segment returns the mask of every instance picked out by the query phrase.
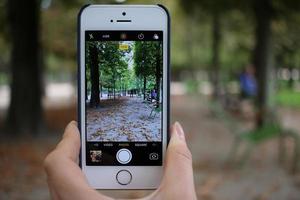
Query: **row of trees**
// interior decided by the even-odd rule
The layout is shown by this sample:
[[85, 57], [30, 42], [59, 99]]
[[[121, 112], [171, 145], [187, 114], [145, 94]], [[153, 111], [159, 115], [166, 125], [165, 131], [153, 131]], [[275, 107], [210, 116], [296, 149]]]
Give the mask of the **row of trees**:
[[130, 81], [130, 69], [128, 69], [128, 62], [124, 56], [130, 51], [131, 47], [127, 50], [119, 50], [119, 42], [113, 41], [108, 41], [106, 42], [87, 42], [86, 47], [87, 52], [86, 57], [86, 70], [87, 76], [86, 81], [86, 85], [91, 87], [90, 88], [91, 93], [90, 104], [91, 107], [97, 107], [100, 102], [100, 88], [106, 88], [112, 91], [114, 99], [116, 95], [116, 88], [123, 87], [128, 87], [128, 81]]
[[[1, 53], [0, 58], [0, 67], [1, 73], [4, 72], [4, 79], [10, 81], [11, 96], [10, 103], [5, 121], [6, 131], [13, 134], [34, 134], [40, 132], [44, 132], [44, 126], [42, 102], [42, 97], [44, 93], [43, 82], [44, 69], [44, 64], [48, 64], [47, 59], [51, 53], [62, 60], [74, 64], [69, 69], [74, 73], [76, 70], [76, 46], [74, 42], [76, 35], [76, 18], [79, 10], [82, 5], [86, 4], [86, 0], [73, 0], [52, 1], [30, 0], [26, 1], [12, 0], [5, 0], [1, 2], [0, 21], [3, 25], [0, 29], [0, 49]], [[109, 0], [97, 3], [115, 3]], [[59, 72], [62, 66], [57, 66], [56, 62], [55, 67]], [[41, 24], [43, 24], [43, 28], [41, 30]]]
[[[252, 48], [247, 50], [250, 55], [252, 50], [252, 55], [248, 61], [248, 63], [253, 63], [256, 69], [256, 75], [258, 86], [258, 92], [256, 100], [257, 109], [258, 111], [256, 121], [257, 127], [261, 126], [265, 123], [267, 116], [267, 112], [272, 109], [272, 104], [270, 100], [270, 96], [272, 91], [272, 73], [275, 61], [278, 64], [286, 64], [283, 62], [282, 56], [290, 52], [293, 53], [297, 52], [297, 48], [283, 48], [281, 47], [286, 47], [286, 38], [283, 43], [279, 43], [275, 47], [274, 39], [274, 27], [271, 26], [276, 22], [288, 24], [290, 21], [300, 9], [300, 2], [291, 0], [287, 1], [281, 0], [244, 0], [240, 1], [232, 0], [187, 0], [180, 0], [181, 4], [189, 17], [193, 17], [201, 12], [202, 12], [208, 15], [211, 22], [211, 57], [210, 69], [211, 73], [211, 81], [214, 87], [214, 95], [215, 99], [218, 99], [220, 95], [220, 85], [221, 55], [223, 43], [224, 32], [226, 21], [226, 17], [235, 12], [242, 12], [245, 18], [250, 18], [248, 26], [254, 26], [252, 36], [248, 34], [244, 34], [244, 37], [254, 38], [254, 43]], [[280, 50], [282, 51], [274, 52], [274, 45], [276, 50]], [[238, 32], [242, 32], [243, 30], [239, 28]], [[238, 60], [238, 54], [234, 58]], [[292, 49], [293, 52], [285, 50]], [[200, 19], [198, 23], [201, 23]], [[242, 39], [245, 41], [248, 39]]]
[[163, 68], [162, 49], [162, 43], [159, 41], [141, 41], [139, 42], [135, 42], [134, 56], [134, 60], [135, 66], [134, 68], [136, 76], [141, 77], [143, 80], [143, 93], [144, 99], [146, 98], [147, 82], [147, 78], [155, 77], [156, 102], [159, 102], [160, 100], [161, 81]]
[[[259, 54], [270, 62], [275, 61], [275, 66], [290, 66], [295, 67], [300, 66], [300, 41], [299, 37], [300, 31], [299, 0], [293, 0], [171, 0], [162, 0], [161, 3], [166, 5], [171, 12], [172, 20], [172, 55], [171, 60], [173, 72], [185, 68], [196, 68], [213, 69], [212, 74], [219, 78], [214, 78], [214, 83], [218, 89], [221, 71], [233, 66], [235, 71], [247, 62], [252, 62], [259, 68], [254, 61], [255, 54]], [[75, 43], [76, 31], [76, 17], [80, 6], [84, 4], [84, 0], [41, 1], [37, 0], [20, 1], [16, 0], [7, 0], [1, 5], [3, 9], [0, 12], [0, 21], [5, 25], [0, 27], [0, 66], [0, 70], [7, 76], [6, 80], [11, 80], [11, 100], [7, 118], [7, 125], [14, 133], [28, 132], [33, 133], [37, 131], [43, 118], [41, 100], [43, 92], [43, 60], [46, 65], [46, 72], [50, 68], [55, 68], [57, 74], [61, 73], [61, 67], [67, 67], [74, 74], [76, 70], [76, 47]], [[128, 0], [127, 3], [157, 3], [153, 0]], [[270, 55], [266, 57], [257, 49], [268, 49]], [[94, 3], [116, 3], [114, 0], [101, 1]], [[52, 62], [49, 55], [55, 58], [57, 62]], [[261, 90], [260, 96], [266, 99], [262, 94], [268, 94]], [[267, 44], [271, 48], [261, 48]], [[258, 11], [259, 8], [268, 12]]]
[[[86, 47], [86, 80], [87, 92], [90, 91], [91, 96], [90, 99], [90, 107], [95, 107], [99, 106], [101, 93], [104, 88], [108, 91], [112, 91], [114, 100], [116, 95], [116, 90], [122, 91], [126, 94], [128, 90], [136, 90], [140, 91], [140, 82], [143, 81], [143, 95], [145, 100], [148, 89], [154, 87], [156, 92], [156, 101], [159, 102], [160, 98], [160, 92], [162, 72], [162, 53], [161, 42], [147, 41], [139, 41], [134, 43], [128, 43], [128, 49], [119, 49], [120, 42], [116, 41], [109, 41], [103, 42], [95, 41], [93, 42], [87, 42]], [[132, 61], [134, 66], [132, 70], [129, 65]], [[86, 92], [86, 97], [89, 96]]]

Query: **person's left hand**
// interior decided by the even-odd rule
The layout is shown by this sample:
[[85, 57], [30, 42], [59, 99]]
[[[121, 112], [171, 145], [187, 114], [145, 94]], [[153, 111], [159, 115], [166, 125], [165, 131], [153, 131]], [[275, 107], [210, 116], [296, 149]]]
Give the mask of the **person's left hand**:
[[80, 141], [80, 134], [75, 121], [71, 121], [66, 128], [62, 139], [55, 149], [47, 156], [44, 162], [44, 167], [46, 171], [47, 175], [47, 180], [50, 193], [52, 199], [80, 199], [99, 200], [99, 194], [102, 199], [111, 199], [100, 194], [89, 186], [87, 181], [82, 171], [78, 165], [79, 161]]

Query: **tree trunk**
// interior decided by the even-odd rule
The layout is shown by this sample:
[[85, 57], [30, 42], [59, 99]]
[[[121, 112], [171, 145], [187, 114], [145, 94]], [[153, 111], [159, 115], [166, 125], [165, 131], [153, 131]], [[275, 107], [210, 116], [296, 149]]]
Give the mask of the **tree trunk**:
[[157, 50], [156, 66], [156, 75], [155, 73], [156, 81], [156, 98], [157, 106], [159, 106], [160, 96], [160, 86], [161, 70], [161, 58], [160, 60], [161, 56], [160, 49], [160, 43]]
[[101, 99], [103, 95], [103, 88], [101, 83], [100, 85], [100, 95]]
[[115, 80], [114, 78], [113, 85], [113, 94], [114, 98], [113, 98], [115, 101]]
[[271, 68], [271, 54], [272, 48], [271, 50], [272, 45], [271, 38], [271, 27], [272, 13], [271, 0], [255, 0], [254, 7], [254, 11], [256, 23], [256, 43], [254, 51], [254, 64], [256, 69], [257, 85], [258, 90], [256, 102], [257, 104], [257, 110], [256, 123], [257, 127], [261, 127], [265, 123], [267, 110], [269, 109], [269, 95], [270, 89], [268, 84], [270, 81], [270, 76], [272, 71]]
[[86, 76], [85, 81], [85, 89], [86, 87], [85, 92], [85, 101], [89, 99], [87, 97], [88, 95], [88, 87], [87, 83], [88, 85], [87, 78]]
[[144, 76], [143, 85], [143, 89], [144, 101], [146, 98], [146, 76]]
[[41, 56], [40, 35], [39, 31], [40, 11], [40, 0], [34, 0], [22, 1], [14, 0], [7, 0], [8, 11], [7, 9], [11, 41], [12, 41], [11, 59], [10, 63], [11, 67], [11, 98], [8, 112], [7, 125], [9, 131], [15, 134], [19, 133], [22, 134], [27, 133], [34, 134], [38, 132], [42, 126], [43, 121], [42, 114], [41, 95], [42, 97], [42, 68], [40, 60]]
[[220, 58], [219, 58], [221, 35], [221, 31], [220, 14], [218, 10], [217, 9], [213, 12], [212, 27], [212, 70], [211, 77], [213, 85], [213, 95], [214, 99], [218, 99], [220, 95], [220, 70]]
[[294, 82], [292, 74], [293, 74], [293, 68], [291, 63], [288, 68], [289, 70], [290, 76], [288, 82], [288, 88], [290, 89], [294, 89]]
[[91, 55], [90, 62], [91, 60], [90, 67], [91, 86], [91, 92], [90, 107], [98, 107], [100, 102], [99, 93], [100, 95], [99, 84], [99, 73], [98, 58], [98, 54], [97, 47], [94, 45], [90, 45], [90, 57]]
[[[185, 42], [184, 43], [186, 48], [185, 50], [187, 57], [188, 55], [186, 65], [185, 67], [193, 68], [198, 67], [198, 63], [196, 62], [195, 61], [195, 56], [193, 48], [195, 45], [194, 31], [193, 30], [197, 27], [197, 23], [195, 23], [195, 17], [196, 19], [195, 13], [191, 13], [189, 17], [187, 17], [185, 22], [186, 26], [186, 31], [189, 36], [184, 38]], [[172, 78], [176, 79], [173, 75]]]

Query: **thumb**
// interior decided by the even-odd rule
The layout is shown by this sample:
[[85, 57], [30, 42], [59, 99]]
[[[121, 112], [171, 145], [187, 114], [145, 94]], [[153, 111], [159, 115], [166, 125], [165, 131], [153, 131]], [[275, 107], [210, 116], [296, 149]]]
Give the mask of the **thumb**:
[[63, 138], [59, 144], [57, 145], [56, 150], [60, 152], [64, 155], [71, 159], [73, 161], [78, 161], [80, 148], [80, 134], [77, 126], [77, 122], [75, 121], [71, 121], [67, 126], [63, 135]]
[[168, 191], [167, 194], [175, 197], [171, 199], [196, 199], [194, 185], [192, 163], [192, 156], [187, 146], [184, 132], [180, 124], [177, 122], [172, 126], [171, 133], [171, 138], [168, 147], [167, 151], [165, 167], [165, 171], [161, 187]]

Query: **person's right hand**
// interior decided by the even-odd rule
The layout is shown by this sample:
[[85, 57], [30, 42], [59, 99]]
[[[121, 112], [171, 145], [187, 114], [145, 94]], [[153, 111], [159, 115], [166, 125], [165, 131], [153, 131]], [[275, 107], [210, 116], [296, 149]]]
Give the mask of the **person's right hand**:
[[[80, 149], [80, 134], [76, 122], [71, 122], [66, 128], [63, 138], [54, 150], [47, 156], [44, 163], [47, 176], [49, 189], [52, 199], [91, 200], [97, 200], [112, 199], [98, 192], [89, 186], [85, 176], [78, 165], [78, 161]], [[172, 127], [171, 132], [171, 138], [168, 146], [164, 169], [164, 175], [161, 183], [158, 189], [148, 196], [141, 198], [145, 200], [159, 199], [168, 200], [191, 200], [196, 199], [196, 195], [194, 187], [192, 164], [192, 157], [185, 140], [185, 136], [181, 126], [177, 121]]]
[[197, 199], [194, 186], [193, 174], [192, 163], [192, 156], [187, 146], [185, 138], [185, 134], [180, 124], [177, 121], [171, 128], [171, 136], [169, 144], [167, 149], [167, 153], [165, 162], [164, 175], [161, 183], [158, 189], [153, 193], [144, 199], [181, 200], [192, 200]]

